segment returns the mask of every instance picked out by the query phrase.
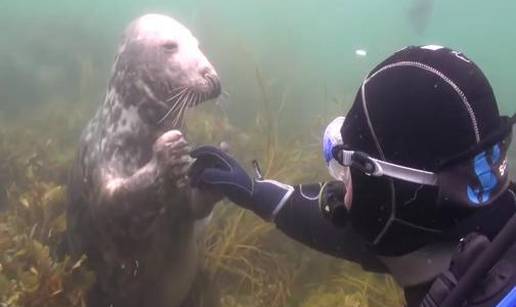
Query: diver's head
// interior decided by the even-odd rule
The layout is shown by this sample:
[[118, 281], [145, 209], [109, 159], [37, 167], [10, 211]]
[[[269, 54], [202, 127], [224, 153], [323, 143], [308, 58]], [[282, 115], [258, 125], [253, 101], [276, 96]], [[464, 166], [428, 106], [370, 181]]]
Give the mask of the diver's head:
[[350, 166], [352, 182], [352, 200], [349, 215], [355, 229], [365, 236], [379, 254], [388, 255], [400, 255], [414, 250], [432, 241], [440, 238], [473, 213], [488, 207], [506, 190], [508, 183], [506, 152], [510, 139], [512, 120], [499, 115], [497, 104], [490, 84], [482, 72], [471, 60], [461, 53], [447, 48], [432, 45], [420, 47], [408, 47], [393, 54], [374, 69], [363, 82], [341, 128], [343, 145], [333, 150], [333, 154], [342, 164]]

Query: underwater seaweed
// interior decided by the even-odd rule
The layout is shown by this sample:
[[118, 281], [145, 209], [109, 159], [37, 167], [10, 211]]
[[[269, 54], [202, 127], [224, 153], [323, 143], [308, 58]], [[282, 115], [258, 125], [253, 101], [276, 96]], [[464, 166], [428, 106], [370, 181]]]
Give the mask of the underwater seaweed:
[[204, 251], [204, 267], [209, 272], [210, 280], [218, 284], [222, 282], [224, 285], [224, 289], [219, 289], [222, 306], [235, 306], [247, 302], [244, 306], [286, 306], [289, 296], [289, 291], [292, 281], [287, 260], [279, 254], [266, 248], [263, 244], [273, 227], [261, 221], [250, 213], [240, 209], [232, 208], [225, 204], [221, 204], [213, 223], [208, 228]]
[[[401, 306], [403, 302], [403, 294], [392, 278], [364, 272], [355, 264], [319, 254], [287, 238], [270, 224], [243, 210], [225, 203], [218, 205], [208, 227], [204, 245], [204, 262], [203, 266], [212, 282], [223, 286], [219, 291], [221, 306], [301, 306], [306, 307], [325, 306]], [[212, 143], [216, 140], [225, 141], [227, 137], [238, 135], [237, 144], [229, 144], [230, 151], [248, 166], [253, 159], [263, 163], [264, 176], [295, 183], [321, 180], [326, 172], [323, 161], [320, 156], [320, 135], [312, 135], [312, 143], [281, 134], [278, 124], [282, 117], [282, 111], [288, 102], [286, 92], [275, 98], [270, 92], [260, 71], [256, 70], [257, 81], [262, 97], [262, 104], [257, 114], [256, 126], [243, 131], [231, 126], [230, 121], [207, 112], [196, 113], [195, 120], [189, 120], [191, 131], [187, 135], [199, 144]], [[321, 131], [328, 118], [322, 114], [314, 124], [316, 131]], [[338, 275], [334, 274], [337, 267]]]
[[383, 274], [364, 272], [359, 265], [346, 261], [340, 263], [333, 266], [334, 272], [327, 275], [324, 283], [311, 286], [307, 289], [309, 293], [304, 302], [299, 305], [302, 307], [343, 306], [355, 306], [360, 307], [375, 306], [405, 306], [405, 301], [402, 289], [397, 285], [391, 276]]
[[[54, 101], [48, 103], [21, 121], [3, 122], [0, 130], [0, 264], [0, 306], [84, 306], [84, 297], [95, 276], [83, 266], [85, 258], [73, 263], [66, 254], [63, 244], [66, 228], [64, 215], [66, 202], [66, 178], [75, 150], [78, 136], [93, 109], [85, 100], [76, 104]], [[195, 284], [195, 292], [201, 293], [199, 306], [213, 306], [206, 285], [215, 286], [217, 305], [227, 307], [280, 306], [379, 306], [377, 302], [385, 302], [384, 306], [399, 306], [403, 303], [399, 288], [392, 279], [363, 272], [359, 267], [345, 261], [322, 255], [288, 238], [276, 229], [253, 214], [224, 202], [218, 205], [206, 229], [202, 244], [202, 274], [205, 280]], [[254, 125], [244, 128], [233, 126], [230, 119], [222, 108], [214, 104], [201, 105], [188, 115], [196, 119], [186, 121], [186, 136], [193, 145], [208, 144], [224, 141], [232, 153], [250, 169], [252, 159], [263, 164], [264, 176], [291, 183], [312, 182], [326, 179], [326, 169], [320, 154], [320, 133], [297, 136], [284, 132], [278, 125], [285, 116], [282, 111], [290, 101], [287, 90], [274, 95], [263, 75], [257, 68], [256, 75], [261, 100]], [[323, 114], [313, 119], [311, 130], [321, 131], [329, 116]], [[85, 78], [90, 79], [89, 73], [85, 73]], [[2, 201], [6, 209], [2, 212]]]
[[368, 306], [402, 306], [405, 304], [403, 292], [396, 284], [392, 277], [388, 275], [365, 272], [357, 265], [348, 262], [342, 265], [338, 274], [332, 279], [332, 283], [339, 286], [340, 288], [355, 289], [357, 294], [360, 294], [368, 304]]
[[84, 306], [84, 295], [94, 279], [94, 275], [83, 268], [84, 257], [73, 263], [68, 256], [58, 257], [63, 242], [66, 229], [65, 211], [66, 197], [66, 189], [58, 180], [63, 177], [54, 173], [57, 165], [66, 164], [60, 155], [50, 155], [55, 149], [49, 141], [27, 132], [15, 129], [1, 134], [0, 141], [0, 170], [3, 175], [0, 184], [5, 192], [6, 210], [0, 214], [0, 296], [1, 306], [25, 307], [38, 306]]
[[1, 306], [26, 307], [46, 306], [50, 307], [83, 306], [85, 293], [94, 280], [93, 273], [88, 272], [81, 266], [85, 258], [82, 258], [76, 262], [71, 262], [69, 256], [60, 262], [51, 256], [50, 248], [33, 237], [29, 234], [21, 234], [18, 229], [26, 227], [21, 219], [0, 221], [0, 246], [2, 253], [0, 260], [0, 292]]

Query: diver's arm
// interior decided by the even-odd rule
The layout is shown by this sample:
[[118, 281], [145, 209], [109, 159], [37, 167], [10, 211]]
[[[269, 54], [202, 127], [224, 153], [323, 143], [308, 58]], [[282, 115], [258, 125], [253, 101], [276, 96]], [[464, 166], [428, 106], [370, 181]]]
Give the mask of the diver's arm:
[[321, 185], [317, 184], [303, 185], [295, 187], [272, 180], [264, 180], [251, 178], [243, 169], [236, 160], [220, 149], [210, 146], [203, 146], [194, 150], [191, 155], [198, 160], [193, 164], [190, 175], [192, 185], [201, 187], [206, 186], [223, 194], [236, 204], [252, 211], [267, 221], [274, 221], [279, 229], [292, 238], [317, 250], [327, 254], [359, 263], [368, 270], [384, 271], [383, 267], [368, 250], [363, 240], [352, 231], [351, 227], [343, 228], [335, 226], [324, 217], [319, 209], [319, 197]]
[[343, 227], [338, 227], [334, 225], [327, 219], [323, 216], [319, 207], [319, 197], [322, 184], [303, 184], [295, 187], [294, 191], [288, 200], [275, 217], [274, 222], [281, 231], [290, 237], [312, 248], [324, 253], [361, 264], [365, 268], [371, 271], [384, 272], [385, 270], [383, 266], [367, 247], [364, 240], [357, 234], [353, 230], [350, 225]]

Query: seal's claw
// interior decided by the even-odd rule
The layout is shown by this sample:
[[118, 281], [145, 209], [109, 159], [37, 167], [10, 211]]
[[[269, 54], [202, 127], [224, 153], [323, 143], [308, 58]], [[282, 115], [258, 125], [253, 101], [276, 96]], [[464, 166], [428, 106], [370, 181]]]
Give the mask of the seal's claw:
[[169, 179], [173, 181], [177, 187], [184, 187], [187, 182], [186, 176], [189, 167], [194, 160], [189, 156], [190, 148], [187, 141], [184, 138], [182, 134], [179, 130], [170, 130], [161, 135], [155, 142], [153, 146], [154, 153], [158, 166], [159, 172]]
[[184, 137], [181, 131], [174, 129], [172, 130], [167, 131], [161, 135], [158, 139], [158, 140], [167, 141], [176, 141], [182, 139], [184, 139]]

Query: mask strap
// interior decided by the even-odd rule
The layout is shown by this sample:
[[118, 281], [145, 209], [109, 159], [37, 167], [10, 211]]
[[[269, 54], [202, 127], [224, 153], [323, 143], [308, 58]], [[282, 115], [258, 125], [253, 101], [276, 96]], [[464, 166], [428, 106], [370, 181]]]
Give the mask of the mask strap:
[[333, 156], [341, 165], [356, 168], [368, 175], [377, 177], [386, 176], [410, 182], [426, 185], [437, 186], [437, 176], [435, 173], [408, 167], [391, 163], [373, 158], [362, 152], [346, 150], [341, 146], [336, 146], [332, 151]]

